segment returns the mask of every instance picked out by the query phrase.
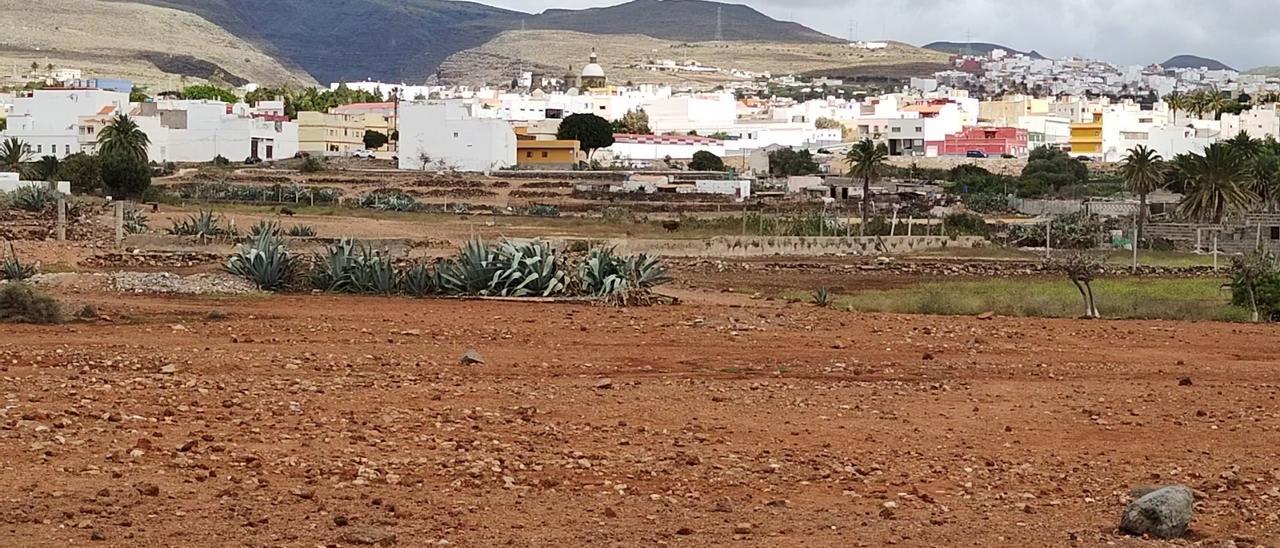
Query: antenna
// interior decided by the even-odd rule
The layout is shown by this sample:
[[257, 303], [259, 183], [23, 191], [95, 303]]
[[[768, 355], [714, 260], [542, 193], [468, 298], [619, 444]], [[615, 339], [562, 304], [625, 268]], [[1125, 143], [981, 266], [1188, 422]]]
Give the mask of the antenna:
[[964, 56], [967, 57], [971, 55], [972, 35], [971, 29], [966, 29], [966, 38], [963, 50], [964, 50]]
[[718, 41], [723, 41], [722, 11], [722, 7], [717, 6], [716, 11], [716, 28], [715, 39]]
[[848, 42], [854, 42], [855, 28], [855, 24], [853, 16], [849, 16], [848, 35]]

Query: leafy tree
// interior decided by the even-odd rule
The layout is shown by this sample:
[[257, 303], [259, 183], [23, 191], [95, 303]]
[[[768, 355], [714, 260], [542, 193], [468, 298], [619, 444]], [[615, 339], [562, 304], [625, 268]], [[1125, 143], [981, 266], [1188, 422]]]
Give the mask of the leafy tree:
[[820, 117], [815, 120], [815, 128], [820, 129], [839, 129], [841, 132], [841, 138], [847, 140], [852, 134], [851, 128], [843, 124], [839, 121], [831, 118]]
[[876, 144], [871, 139], [864, 139], [849, 149], [846, 158], [850, 165], [850, 176], [863, 182], [862, 206], [860, 232], [862, 232], [867, 224], [872, 205], [871, 182], [882, 177], [889, 155], [888, 147], [884, 143]]
[[366, 149], [373, 150], [381, 148], [387, 144], [389, 140], [387, 135], [374, 130], [366, 130], [363, 138], [363, 142]]
[[102, 180], [107, 189], [115, 195], [130, 196], [142, 196], [151, 183], [151, 169], [147, 162], [134, 156], [125, 150], [119, 149], [99, 155]]
[[198, 84], [186, 87], [180, 92], [180, 98], [190, 100], [214, 100], [229, 103], [236, 103], [239, 99], [233, 90], [226, 89], [210, 84]]
[[19, 173], [21, 178], [27, 178], [30, 174], [30, 167], [28, 164], [31, 155], [29, 146], [24, 142], [14, 137], [10, 137], [0, 143], [0, 171]]
[[577, 140], [589, 159], [596, 150], [610, 146], [615, 142], [611, 125], [607, 120], [593, 114], [573, 114], [562, 120], [557, 133], [557, 138], [564, 140]]
[[150, 98], [147, 92], [147, 87], [137, 86], [132, 89], [130, 93], [130, 102], [147, 102]]
[[1251, 311], [1252, 321], [1256, 323], [1260, 320], [1260, 311], [1265, 310], [1269, 317], [1274, 315], [1280, 305], [1280, 270], [1277, 270], [1275, 257], [1258, 252], [1249, 255], [1232, 259], [1231, 274], [1232, 303], [1237, 306], [1248, 306]]
[[313, 88], [296, 88], [288, 86], [270, 87], [261, 87], [245, 95], [245, 102], [254, 103], [270, 100], [280, 100], [284, 102], [285, 114], [291, 118], [296, 118], [298, 112], [305, 111], [327, 112], [332, 108], [354, 103], [382, 102], [383, 98], [382, 93], [351, 89], [343, 83], [334, 90], [320, 90]]
[[820, 169], [809, 150], [796, 151], [790, 148], [782, 148], [768, 152], [769, 170], [772, 176], [779, 177], [809, 175], [818, 173]]
[[614, 133], [641, 134], [651, 134], [652, 132], [649, 126], [649, 118], [646, 112], [642, 109], [628, 111], [622, 118], [613, 122], [612, 125]]
[[1089, 175], [1088, 168], [1080, 161], [1069, 156], [1066, 152], [1048, 147], [1039, 147], [1031, 152], [1028, 161], [1021, 174], [1024, 183], [1038, 184], [1054, 189], [1066, 186], [1087, 183]]
[[725, 171], [725, 165], [722, 159], [713, 153], [705, 150], [701, 150], [694, 153], [691, 160], [688, 165], [691, 170], [700, 171]]
[[1263, 151], [1266, 143], [1260, 139], [1253, 139], [1246, 131], [1242, 131], [1224, 142], [1234, 150], [1247, 158], [1253, 158]]
[[97, 192], [103, 185], [100, 160], [98, 156], [82, 153], [77, 153], [64, 158], [59, 167], [57, 179], [61, 180], [70, 181], [73, 192], [80, 193], [90, 193]]
[[97, 152], [103, 156], [117, 153], [121, 153], [132, 157], [145, 165], [148, 157], [149, 137], [128, 115], [119, 112], [99, 133], [97, 141]]
[[1280, 201], [1280, 156], [1268, 150], [1264, 151], [1252, 159], [1250, 167], [1251, 190], [1258, 196], [1261, 205], [1267, 212], [1274, 212], [1278, 201]]
[[7, 118], [0, 118], [0, 132], [6, 131], [7, 127]]
[[1148, 213], [1147, 202], [1148, 194], [1166, 185], [1165, 168], [1161, 155], [1144, 145], [1139, 145], [1130, 151], [1120, 165], [1120, 174], [1128, 191], [1139, 196], [1140, 202], [1137, 221], [1137, 238], [1134, 245], [1142, 240], [1146, 220]]
[[1188, 186], [1183, 199], [1177, 209], [1178, 214], [1186, 218], [1216, 223], [1221, 223], [1228, 212], [1245, 210], [1257, 197], [1249, 188], [1249, 165], [1245, 156], [1225, 143], [1214, 143], [1205, 149], [1204, 154], [1190, 154], [1180, 159], [1178, 167], [1185, 178]]

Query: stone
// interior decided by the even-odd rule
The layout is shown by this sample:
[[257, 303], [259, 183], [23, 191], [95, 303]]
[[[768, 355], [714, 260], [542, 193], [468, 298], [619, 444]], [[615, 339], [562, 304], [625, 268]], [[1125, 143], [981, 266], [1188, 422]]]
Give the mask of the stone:
[[480, 354], [474, 348], [470, 348], [460, 359], [459, 362], [464, 365], [481, 365], [486, 363]]
[[1192, 490], [1184, 486], [1177, 485], [1158, 488], [1149, 492], [1132, 502], [1126, 507], [1120, 523], [1121, 532], [1137, 536], [1145, 535], [1161, 539], [1173, 539], [1182, 537], [1188, 530], [1193, 515], [1195, 498]]
[[593, 387], [600, 390], [609, 389], [613, 387], [613, 381], [607, 378], [606, 379], [602, 379], [594, 383]]
[[682, 527], [676, 530], [676, 534], [682, 536], [692, 535], [694, 532], [692, 528], [686, 527]]
[[978, 315], [975, 319], [982, 320], [992, 320], [995, 316], [994, 312], [988, 311], [989, 312], [984, 312]]
[[356, 545], [379, 546], [393, 546], [396, 542], [396, 533], [388, 529], [370, 526], [361, 526], [349, 529], [342, 535], [341, 540], [347, 543]]
[[153, 497], [159, 496], [160, 491], [159, 486], [149, 483], [141, 483], [136, 486], [138, 492], [144, 496]]
[[104, 532], [100, 529], [94, 529], [90, 535], [90, 539], [94, 541], [102, 541], [106, 540], [106, 536]]
[[333, 519], [336, 526], [340, 527], [344, 527], [349, 525], [350, 521], [346, 516], [342, 515], [336, 515]]
[[177, 372], [177, 366], [172, 364], [168, 364], [160, 367], [160, 373], [165, 374], [173, 374]]
[[1193, 382], [1192, 377], [1187, 376], [1180, 378], [1179, 382], [1179, 386], [1192, 386]]
[[752, 523], [746, 522], [741, 522], [734, 525], [733, 533], [738, 534], [750, 534], [754, 527]]

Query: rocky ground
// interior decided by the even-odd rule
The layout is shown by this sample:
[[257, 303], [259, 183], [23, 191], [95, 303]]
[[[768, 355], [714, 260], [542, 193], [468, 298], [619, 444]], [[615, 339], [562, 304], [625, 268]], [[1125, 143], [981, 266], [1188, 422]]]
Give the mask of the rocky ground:
[[[1122, 536], [1117, 528], [1132, 487], [1181, 482], [1197, 492], [1196, 514], [1183, 546], [1280, 545], [1280, 386], [1273, 352], [1280, 339], [1273, 327], [1155, 322], [1097, 322], [855, 315], [803, 306], [732, 307], [686, 300], [682, 305], [631, 310], [587, 306], [315, 296], [245, 297], [138, 296], [66, 289], [58, 294], [71, 308], [91, 304], [106, 318], [56, 327], [0, 326], [0, 545], [7, 546], [583, 546], [677, 545], [682, 546], [1155, 546], [1169, 543]], [[458, 363], [471, 348], [485, 363]]]

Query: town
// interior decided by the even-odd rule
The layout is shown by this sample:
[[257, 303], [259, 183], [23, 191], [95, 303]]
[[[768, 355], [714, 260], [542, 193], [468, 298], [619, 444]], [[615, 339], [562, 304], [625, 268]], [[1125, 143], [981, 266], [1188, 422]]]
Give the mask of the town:
[[[847, 37], [771, 18], [746, 5], [664, 0], [530, 13], [463, 2], [104, 2], [86, 6], [56, 0], [1, 26], [0, 71], [0, 395], [0, 546], [109, 546], [1280, 546], [1280, 420], [1275, 353], [1280, 299], [1280, 69], [1238, 70], [1214, 59], [1179, 54], [1162, 63], [1130, 64], [987, 44], [862, 39], [871, 25], [888, 34], [958, 33], [977, 9], [1012, 20], [1029, 8], [998, 0], [924, 9], [850, 4]], [[1104, 53], [1140, 60], [1223, 26], [1196, 8], [1139, 56], [1128, 42], [1092, 31], [1046, 39], [1042, 51]], [[1090, 20], [1106, 17], [1073, 5], [1033, 8]], [[932, 9], [958, 20], [946, 29], [919, 29]], [[992, 21], [983, 33], [1013, 35], [1007, 22]], [[1226, 62], [1265, 60], [1243, 47]]]

